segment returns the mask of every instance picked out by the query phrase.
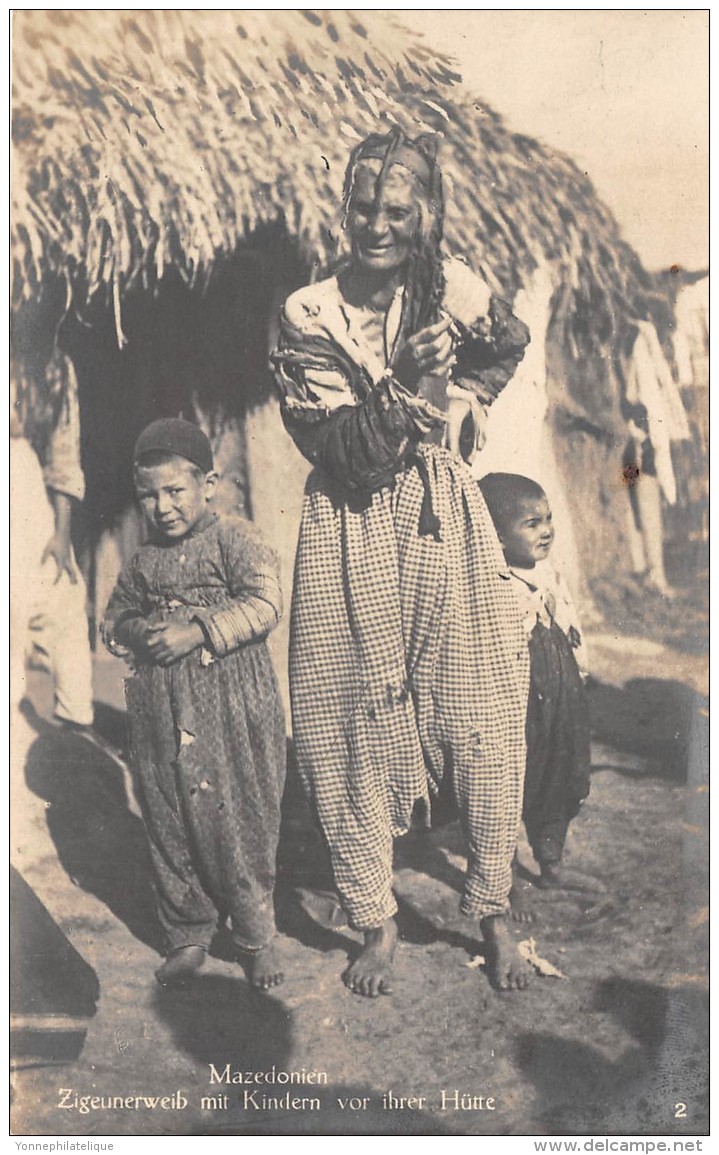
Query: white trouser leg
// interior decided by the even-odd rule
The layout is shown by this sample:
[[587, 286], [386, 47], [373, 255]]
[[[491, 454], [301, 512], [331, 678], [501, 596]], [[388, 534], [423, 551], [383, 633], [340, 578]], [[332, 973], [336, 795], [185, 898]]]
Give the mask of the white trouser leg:
[[58, 718], [81, 725], [91, 725], [93, 720], [92, 666], [86, 607], [86, 587], [73, 555], [77, 581], [73, 584], [65, 573], [56, 581], [56, 566], [51, 558], [37, 575], [30, 635], [32, 643], [47, 656], [54, 680], [55, 700], [55, 714]]

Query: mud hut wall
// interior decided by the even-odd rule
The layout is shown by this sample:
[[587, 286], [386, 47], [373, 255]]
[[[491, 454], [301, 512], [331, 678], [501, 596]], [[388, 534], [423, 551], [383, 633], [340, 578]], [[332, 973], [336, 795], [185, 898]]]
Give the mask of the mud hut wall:
[[[595, 581], [630, 571], [631, 565], [626, 526], [630, 508], [622, 464], [627, 429], [619, 411], [619, 390], [607, 359], [601, 355], [574, 357], [556, 335], [550, 332], [547, 349], [548, 392], [547, 435], [557, 467], [559, 483], [573, 529], [578, 567], [572, 590], [579, 604], [591, 606], [592, 587]], [[582, 395], [588, 400], [586, 405], [581, 404]]]
[[248, 465], [251, 485], [254, 521], [265, 539], [277, 553], [279, 558], [284, 610], [280, 624], [270, 637], [269, 644], [281, 689], [289, 727], [290, 709], [288, 670], [289, 627], [295, 561], [304, 487], [311, 466], [300, 454], [283, 426], [277, 400], [272, 400], [250, 412], [247, 418]]
[[134, 289], [122, 302], [127, 344], [118, 349], [111, 308], [98, 299], [82, 318], [75, 316], [63, 327], [63, 344], [75, 363], [80, 391], [83, 461], [87, 484], [87, 497], [81, 516], [94, 624], [101, 621], [117, 575], [142, 538], [140, 519], [135, 508], [131, 467], [132, 445], [142, 426], [159, 416], [180, 415], [199, 422], [210, 437], [220, 478], [215, 507], [252, 517], [245, 433], [246, 407], [269, 391], [266, 330], [270, 311], [263, 295], [269, 282], [259, 252], [245, 249], [216, 269], [210, 285], [189, 287], [172, 268], [155, 287]]
[[[70, 342], [79, 369], [89, 506], [84, 515], [87, 542], [86, 557], [92, 626], [96, 633], [121, 568], [146, 536], [132, 495], [131, 450], [137, 432], [148, 421], [162, 415], [181, 414], [200, 423], [211, 438], [219, 479], [214, 508], [250, 517], [279, 556], [284, 598], [284, 616], [270, 643], [289, 721], [287, 659], [293, 570], [304, 486], [309, 467], [284, 429], [269, 377], [268, 352], [275, 345], [280, 304], [310, 273], [293, 255], [269, 239], [262, 252], [261, 273], [256, 259], [251, 268], [253, 292], [261, 305], [252, 322], [253, 348], [250, 356], [239, 356], [230, 370], [235, 413], [227, 398], [227, 358], [243, 344], [248, 320], [242, 316], [248, 296], [224, 282], [224, 292], [210, 297], [222, 305], [210, 328], [214, 355], [208, 361], [197, 346], [197, 330], [207, 331], [207, 302], [176, 287], [155, 299], [145, 292], [128, 302], [125, 312], [128, 346], [118, 351], [109, 313], [100, 314]], [[186, 367], [192, 345], [191, 360], [203, 365], [196, 393], [184, 385], [194, 379]], [[220, 379], [214, 387], [207, 377], [215, 371]], [[183, 379], [172, 377], [180, 362]], [[216, 403], [224, 399], [223, 413], [218, 414]]]

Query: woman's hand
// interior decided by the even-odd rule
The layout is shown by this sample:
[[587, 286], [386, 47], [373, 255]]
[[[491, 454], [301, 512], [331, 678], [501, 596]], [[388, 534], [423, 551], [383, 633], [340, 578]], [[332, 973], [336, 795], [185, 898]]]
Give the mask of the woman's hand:
[[[447, 387], [447, 445], [450, 451], [471, 461], [475, 453], [481, 450], [486, 442], [487, 410], [470, 389], [463, 387], [461, 381], [450, 383]], [[472, 423], [472, 442], [470, 447], [462, 436], [467, 415], [471, 415]]]
[[204, 633], [198, 622], [180, 623], [165, 622], [147, 626], [144, 635], [144, 646], [157, 665], [168, 666], [179, 660], [204, 644]]
[[54, 514], [54, 531], [43, 552], [41, 559], [41, 566], [50, 558], [54, 560], [56, 567], [55, 585], [66, 573], [72, 585], [77, 583], [77, 574], [73, 563], [71, 534], [72, 512], [73, 501], [69, 495], [53, 490], [48, 490]]
[[395, 358], [392, 370], [393, 375], [401, 384], [410, 389], [415, 389], [422, 376], [441, 376], [449, 372], [454, 363], [452, 335], [449, 331], [452, 321], [452, 317], [444, 316], [437, 322], [420, 330], [406, 341]]
[[475, 397], [473, 397], [471, 407], [474, 426], [474, 451], [479, 452], [484, 448], [487, 438], [487, 422], [488, 416], [486, 407]]

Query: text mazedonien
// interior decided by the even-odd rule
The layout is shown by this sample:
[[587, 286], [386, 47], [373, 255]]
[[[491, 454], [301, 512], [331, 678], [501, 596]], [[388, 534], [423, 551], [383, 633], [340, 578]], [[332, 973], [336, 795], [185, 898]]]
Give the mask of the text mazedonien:
[[235, 1069], [228, 1063], [220, 1070], [212, 1063], [209, 1063], [209, 1083], [254, 1085], [275, 1084], [302, 1084], [327, 1085], [328, 1077], [325, 1071], [303, 1069], [287, 1071], [278, 1069], [273, 1065], [269, 1070], [261, 1071]]

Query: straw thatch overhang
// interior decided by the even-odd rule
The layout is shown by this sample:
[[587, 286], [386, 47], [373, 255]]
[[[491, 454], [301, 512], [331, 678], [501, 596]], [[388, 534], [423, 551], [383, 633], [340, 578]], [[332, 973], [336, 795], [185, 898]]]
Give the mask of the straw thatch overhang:
[[[89, 484], [83, 510], [90, 540], [117, 525], [132, 497], [132, 441], [146, 419], [172, 412], [200, 418], [231, 450], [221, 462], [229, 499], [257, 518], [270, 537], [289, 516], [288, 495], [301, 492], [304, 467], [268, 406], [267, 349], [281, 298], [333, 261], [342, 245], [340, 192], [349, 149], [366, 134], [397, 124], [411, 134], [439, 132], [447, 191], [446, 238], [449, 249], [462, 254], [510, 299], [539, 262], [548, 261], [556, 288], [547, 351], [550, 428], [575, 525], [578, 553], [588, 573], [613, 571], [625, 564], [621, 451], [626, 435], [612, 360], [623, 318], [645, 308], [657, 290], [583, 172], [571, 161], [509, 128], [463, 88], [453, 65], [387, 13], [338, 11], [24, 10], [14, 15], [12, 241], [15, 354], [38, 358], [42, 335], [55, 335], [77, 365], [83, 421], [83, 464]], [[42, 407], [43, 375], [29, 367], [24, 374], [28, 411]], [[263, 488], [274, 485], [272, 501], [253, 482], [251, 445], [258, 456]]]
[[36, 295], [48, 273], [64, 278], [81, 304], [103, 290], [113, 302], [118, 340], [122, 343], [122, 300], [134, 284], [154, 285], [171, 266], [193, 285], [209, 277], [222, 254], [231, 254], [261, 226], [278, 222], [308, 264], [323, 262], [335, 253], [342, 176], [349, 148], [370, 131], [398, 122], [408, 132], [431, 131], [443, 134], [443, 168], [450, 191], [446, 230], [449, 247], [463, 252], [507, 293], [517, 287], [539, 253], [551, 254], [565, 287], [567, 317], [583, 316], [572, 336], [582, 344], [604, 343], [614, 310], [641, 294], [648, 283], [634, 252], [620, 238], [615, 220], [597, 198], [587, 177], [569, 160], [508, 129], [493, 111], [467, 98], [452, 64], [386, 14], [339, 11], [19, 11], [14, 18], [14, 112], [13, 244], [15, 301]]

